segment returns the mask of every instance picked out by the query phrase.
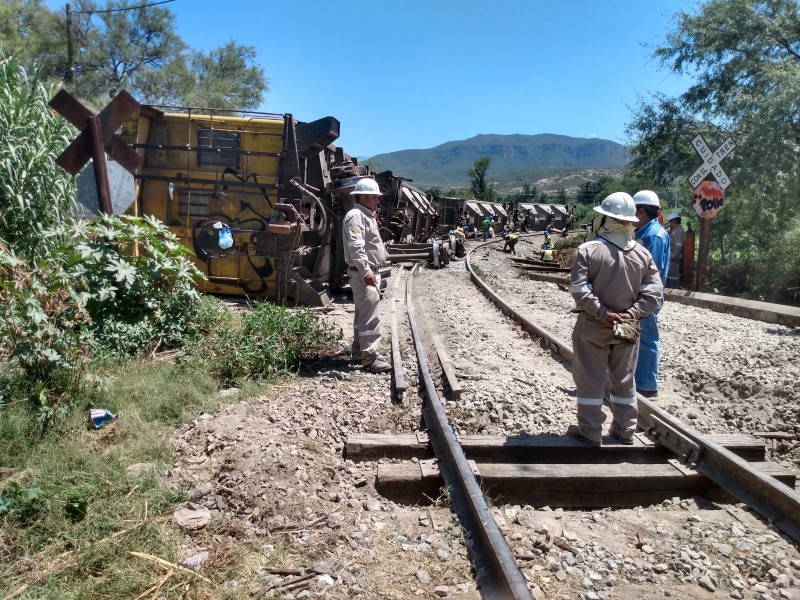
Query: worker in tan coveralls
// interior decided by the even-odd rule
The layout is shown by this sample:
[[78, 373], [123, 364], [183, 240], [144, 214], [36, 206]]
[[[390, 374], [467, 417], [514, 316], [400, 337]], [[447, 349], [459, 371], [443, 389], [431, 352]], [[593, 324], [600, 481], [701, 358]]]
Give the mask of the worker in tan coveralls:
[[602, 409], [607, 379], [611, 382], [610, 403], [613, 419], [608, 433], [623, 444], [631, 444], [638, 415], [634, 376], [638, 355], [638, 321], [652, 314], [658, 307], [663, 296], [663, 288], [658, 270], [649, 252], [635, 240], [633, 223], [638, 222], [634, 200], [626, 192], [616, 192], [604, 199], [599, 207], [593, 208], [600, 215], [594, 220], [593, 238], [579, 246], [574, 257], [571, 273], [570, 292], [580, 312], [572, 336], [574, 357], [573, 376], [576, 387], [578, 424], [568, 426], [567, 435], [584, 441], [593, 446], [601, 446], [602, 426], [606, 417]]
[[354, 324], [354, 337], [352, 347], [353, 359], [363, 365], [366, 370], [374, 372], [386, 372], [392, 368], [378, 353], [381, 339], [380, 326], [380, 276], [377, 269], [386, 262], [386, 252], [375, 217], [381, 195], [377, 182], [370, 178], [363, 178], [356, 181], [354, 189], [351, 194], [355, 199], [355, 206], [344, 216], [343, 227], [344, 257], [348, 267], [348, 273], [355, 307]]

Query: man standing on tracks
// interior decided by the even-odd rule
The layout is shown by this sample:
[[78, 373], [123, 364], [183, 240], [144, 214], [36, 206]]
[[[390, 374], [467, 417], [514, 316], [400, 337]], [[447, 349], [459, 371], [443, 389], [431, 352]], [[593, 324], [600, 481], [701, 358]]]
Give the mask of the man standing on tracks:
[[634, 381], [634, 373], [638, 352], [638, 321], [652, 314], [658, 307], [663, 297], [663, 288], [658, 270], [649, 252], [634, 240], [633, 224], [638, 222], [634, 199], [625, 192], [616, 192], [605, 198], [595, 210], [601, 216], [596, 225], [596, 237], [578, 247], [574, 257], [571, 273], [570, 290], [579, 312], [572, 336], [574, 357], [573, 376], [576, 387], [578, 424], [568, 426], [567, 435], [587, 442], [593, 446], [601, 446], [603, 424], [606, 418], [602, 410], [607, 380], [611, 383], [609, 397], [613, 420], [608, 433], [624, 444], [631, 444], [638, 415]]
[[[670, 265], [670, 237], [658, 221], [660, 210], [660, 201], [656, 193], [650, 190], [643, 190], [636, 193], [633, 197], [636, 207], [636, 215], [639, 220], [639, 225], [635, 230], [635, 239], [649, 251], [659, 272], [662, 285], [666, 288], [668, 272]], [[639, 354], [635, 374], [636, 391], [644, 397], [658, 397], [658, 366], [660, 341], [658, 327], [658, 314], [664, 301], [649, 317], [640, 320], [641, 334], [639, 344]]]
[[345, 261], [348, 266], [348, 273], [355, 306], [354, 323], [354, 337], [352, 347], [353, 360], [361, 362], [365, 369], [372, 372], [385, 372], [391, 369], [391, 365], [379, 355], [380, 339], [380, 279], [378, 268], [386, 262], [386, 250], [375, 217], [381, 195], [378, 184], [374, 179], [365, 177], [357, 180], [351, 194], [355, 199], [355, 205], [344, 217], [342, 230]]
[[668, 277], [670, 287], [677, 287], [680, 283], [682, 273], [683, 253], [686, 238], [686, 234], [681, 225], [681, 216], [676, 212], [672, 212], [668, 218], [670, 229], [669, 235], [671, 246], [669, 277]]

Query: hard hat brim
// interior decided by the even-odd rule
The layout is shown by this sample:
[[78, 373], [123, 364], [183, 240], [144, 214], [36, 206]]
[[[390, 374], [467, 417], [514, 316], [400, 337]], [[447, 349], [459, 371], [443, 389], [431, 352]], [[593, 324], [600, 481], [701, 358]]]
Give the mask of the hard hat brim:
[[355, 188], [354, 183], [353, 185], [343, 186], [336, 188], [332, 189], [331, 192], [333, 194], [344, 195], [348, 195], [352, 193]]
[[618, 220], [631, 222], [634, 223], [638, 223], [639, 219], [635, 216], [631, 217], [628, 217], [616, 215], [605, 210], [600, 207], [594, 207], [593, 210], [598, 213]]

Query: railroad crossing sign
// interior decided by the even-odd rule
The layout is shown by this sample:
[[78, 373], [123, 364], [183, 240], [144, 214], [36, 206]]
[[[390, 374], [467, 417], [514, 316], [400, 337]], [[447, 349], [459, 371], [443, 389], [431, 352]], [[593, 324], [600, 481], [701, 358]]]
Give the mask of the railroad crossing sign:
[[723, 191], [731, 184], [730, 179], [719, 163], [724, 158], [734, 150], [736, 145], [732, 137], [728, 137], [716, 151], [712, 152], [701, 134], [697, 134], [693, 139], [691, 143], [694, 149], [705, 162], [688, 178], [690, 186], [695, 189], [701, 181], [711, 174]]
[[132, 147], [125, 143], [115, 132], [140, 105], [130, 94], [123, 90], [96, 116], [65, 90], [60, 90], [51, 100], [49, 105], [79, 129], [81, 133], [55, 161], [71, 175], [76, 175], [91, 158], [93, 163], [93, 167], [100, 210], [107, 214], [113, 214], [106, 162], [106, 153], [132, 174], [141, 164], [143, 160]]
[[708, 250], [710, 233], [710, 220], [722, 210], [725, 190], [732, 182], [719, 163], [735, 149], [736, 145], [732, 137], [728, 137], [716, 151], [712, 151], [701, 134], [697, 134], [692, 140], [692, 147], [700, 156], [704, 162], [688, 179], [690, 185], [694, 191], [694, 207], [701, 220], [699, 251], [697, 261], [697, 270], [696, 289], [701, 292], [705, 292]]
[[711, 219], [722, 210], [724, 201], [724, 192], [731, 182], [729, 177], [720, 164], [721, 160], [733, 151], [736, 145], [732, 137], [728, 137], [716, 151], [712, 151], [701, 134], [696, 134], [691, 143], [693, 148], [705, 162], [687, 179], [694, 191], [695, 209], [701, 219]]
[[[115, 132], [140, 105], [129, 93], [123, 90], [102, 110], [98, 116], [105, 151], [116, 161], [132, 173], [140, 166], [143, 160], [132, 147], [123, 141]], [[72, 175], [77, 175], [92, 155], [92, 149], [89, 128], [87, 124], [88, 119], [94, 117], [93, 113], [65, 90], [60, 90], [48, 104], [82, 132], [55, 161]]]

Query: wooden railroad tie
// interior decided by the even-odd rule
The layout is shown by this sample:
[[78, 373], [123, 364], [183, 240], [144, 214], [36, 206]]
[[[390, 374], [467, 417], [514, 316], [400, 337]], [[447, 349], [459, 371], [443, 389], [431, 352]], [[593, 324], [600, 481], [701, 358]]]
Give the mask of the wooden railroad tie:
[[[709, 479], [678, 460], [669, 451], [638, 433], [633, 446], [624, 446], [608, 436], [601, 448], [590, 448], [581, 442], [562, 436], [543, 434], [530, 436], [461, 436], [459, 440], [483, 489], [495, 501], [526, 504], [537, 507], [550, 506], [574, 508], [631, 507], [658, 503], [676, 497], [701, 496], [714, 502], [734, 502], [734, 498]], [[348, 437], [346, 457], [357, 462], [382, 458], [418, 459], [418, 463], [378, 464], [376, 487], [380, 494], [399, 502], [425, 504], [441, 495], [442, 481], [425, 433], [388, 436], [364, 434]], [[725, 434], [708, 437], [749, 462], [763, 473], [793, 488], [796, 482], [794, 474], [775, 463], [765, 461], [764, 443], [750, 435]]]

